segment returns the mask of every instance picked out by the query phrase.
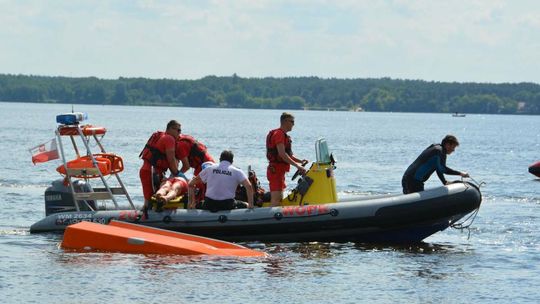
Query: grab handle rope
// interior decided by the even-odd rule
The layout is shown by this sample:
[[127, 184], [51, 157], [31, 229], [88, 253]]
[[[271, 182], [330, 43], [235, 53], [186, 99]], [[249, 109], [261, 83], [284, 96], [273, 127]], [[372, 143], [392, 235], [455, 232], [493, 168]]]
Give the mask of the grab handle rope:
[[[468, 216], [462, 221], [454, 223], [455, 224], [450, 225], [450, 227], [463, 231], [463, 230], [467, 229], [468, 233], [467, 239], [471, 238], [470, 237], [471, 232], [470, 228], [472, 225], [479, 211], [480, 206], [479, 206]], [[487, 183], [483, 182], [479, 182], [477, 181], [473, 178], [469, 176], [468, 179], [470, 179], [478, 188], [479, 189], [484, 185]], [[465, 178], [462, 177], [463, 182]]]
[[[469, 179], [473, 182], [479, 187], [477, 188], [481, 188], [484, 185], [486, 185], [486, 183], [482, 181], [480, 182], [477, 181], [473, 178], [469, 176], [470, 177], [466, 177]], [[465, 178], [466, 179], [465, 177], [462, 177], [461, 179], [463, 182]]]

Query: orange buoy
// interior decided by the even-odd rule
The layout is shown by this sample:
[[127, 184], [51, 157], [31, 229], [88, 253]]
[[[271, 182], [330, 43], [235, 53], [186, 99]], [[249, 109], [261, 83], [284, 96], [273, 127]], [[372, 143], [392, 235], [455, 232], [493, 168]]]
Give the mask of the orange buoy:
[[97, 135], [104, 135], [106, 132], [106, 128], [97, 126], [87, 125], [83, 125], [81, 126], [62, 126], [58, 128], [59, 134], [63, 136], [71, 135], [69, 136], [79, 135], [78, 129], [80, 128], [80, 129], [85, 136]]
[[97, 251], [131, 253], [156, 254], [204, 255], [250, 257], [261, 257], [268, 256], [263, 252], [252, 250], [243, 246], [214, 239], [138, 225], [129, 223], [114, 221], [107, 225], [84, 221], [66, 227], [61, 248], [85, 251]]

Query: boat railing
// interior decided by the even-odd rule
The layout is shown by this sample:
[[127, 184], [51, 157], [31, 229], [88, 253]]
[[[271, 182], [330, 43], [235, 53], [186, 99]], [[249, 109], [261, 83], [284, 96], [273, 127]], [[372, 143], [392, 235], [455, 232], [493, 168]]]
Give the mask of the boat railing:
[[[133, 202], [123, 182], [118, 173], [123, 170], [111, 170], [108, 172], [102, 172], [102, 168], [98, 162], [96, 155], [91, 152], [90, 141], [92, 137], [102, 153], [97, 155], [106, 155], [116, 157], [114, 154], [107, 153], [100, 139], [105, 133], [105, 128], [88, 128], [88, 126], [81, 126], [82, 117], [86, 118], [88, 116], [79, 115], [80, 119], [71, 120], [67, 123], [57, 117], [57, 122], [60, 123], [55, 132], [59, 147], [62, 164], [69, 187], [72, 194], [73, 202], [77, 211], [81, 211], [80, 203], [84, 204], [91, 210], [96, 211], [87, 201], [95, 200], [106, 201], [110, 200], [114, 205], [115, 209], [120, 209], [116, 196], [124, 196], [127, 200], [132, 209], [135, 209]], [[73, 168], [69, 166], [70, 162], [67, 161], [62, 137], [69, 136], [75, 153], [78, 159], [84, 158], [91, 161], [91, 165], [82, 167]], [[83, 179], [88, 183], [91, 178], [101, 181], [101, 186], [93, 188], [91, 192], [77, 192], [74, 186], [74, 181], [78, 178]], [[82, 156], [76, 141], [75, 137], [80, 137], [86, 151], [86, 155]], [[105, 178], [106, 175], [113, 175], [117, 181], [117, 186], [110, 186], [108, 181]], [[118, 157], [112, 160], [122, 159]], [[75, 116], [79, 113], [73, 113]], [[61, 114], [65, 116], [70, 114]], [[121, 165], [123, 169], [123, 162]]]

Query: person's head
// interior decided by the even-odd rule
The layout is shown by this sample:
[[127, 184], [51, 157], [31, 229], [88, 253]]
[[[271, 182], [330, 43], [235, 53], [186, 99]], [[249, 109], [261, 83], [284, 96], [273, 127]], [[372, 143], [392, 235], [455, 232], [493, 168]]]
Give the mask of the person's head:
[[283, 112], [280, 117], [280, 127], [286, 131], [291, 131], [294, 125], [295, 121], [294, 122], [294, 117], [291, 113], [285, 112]]
[[166, 129], [166, 133], [167, 133], [175, 137], [178, 137], [181, 133], [181, 125], [178, 121], [174, 120], [172, 120], [168, 122]]
[[459, 142], [457, 138], [453, 135], [446, 135], [441, 142], [441, 144], [445, 149], [447, 154], [451, 154], [459, 144]]
[[220, 158], [220, 162], [223, 161], [227, 161], [231, 163], [233, 163], [233, 161], [234, 155], [232, 151], [228, 150], [225, 150], [221, 153]]

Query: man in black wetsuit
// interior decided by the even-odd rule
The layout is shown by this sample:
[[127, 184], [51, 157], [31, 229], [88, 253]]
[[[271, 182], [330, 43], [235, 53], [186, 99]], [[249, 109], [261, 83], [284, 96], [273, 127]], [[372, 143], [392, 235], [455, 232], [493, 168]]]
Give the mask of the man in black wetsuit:
[[452, 135], [446, 135], [440, 144], [433, 144], [426, 148], [410, 166], [406, 170], [402, 179], [403, 194], [406, 194], [415, 192], [424, 191], [424, 182], [427, 181], [434, 171], [436, 171], [439, 178], [444, 185], [448, 184], [443, 174], [454, 175], [459, 175], [463, 177], [469, 177], [468, 173], [454, 170], [446, 166], [446, 157], [453, 152], [459, 143], [456, 137]]

